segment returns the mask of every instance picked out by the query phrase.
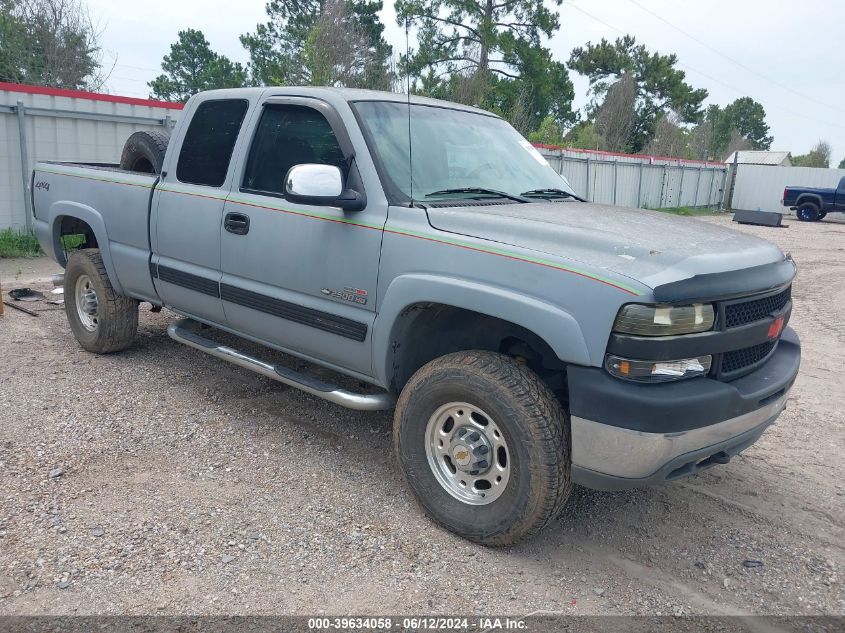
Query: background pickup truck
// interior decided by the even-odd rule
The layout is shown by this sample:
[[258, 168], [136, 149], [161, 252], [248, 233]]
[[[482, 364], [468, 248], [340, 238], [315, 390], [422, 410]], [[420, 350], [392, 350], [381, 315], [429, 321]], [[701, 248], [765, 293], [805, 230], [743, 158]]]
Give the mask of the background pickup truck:
[[830, 212], [845, 212], [845, 177], [842, 177], [836, 188], [785, 187], [783, 194], [782, 205], [796, 211], [798, 219], [804, 221], [817, 221], [822, 219]]
[[[509, 544], [536, 532], [559, 514], [573, 482], [599, 489], [617, 489], [670, 481], [722, 463], [752, 444], [779, 415], [798, 371], [801, 347], [789, 321], [795, 263], [771, 243], [721, 227], [649, 211], [584, 203], [517, 131], [495, 115], [471, 107], [387, 93], [321, 88], [258, 88], [206, 92], [190, 98], [171, 137], [142, 131], [128, 139], [120, 166], [40, 162], [33, 173], [35, 227], [43, 249], [65, 267], [65, 302], [70, 328], [84, 350], [113, 353], [133, 344], [140, 301], [167, 308], [185, 317], [168, 325], [169, 336], [181, 343], [341, 405], [361, 409], [393, 409], [396, 459], [421, 507], [438, 523], [467, 538], [489, 544]], [[215, 341], [220, 329], [372, 384], [359, 394]], [[84, 235], [81, 249], [65, 252], [62, 236]]]

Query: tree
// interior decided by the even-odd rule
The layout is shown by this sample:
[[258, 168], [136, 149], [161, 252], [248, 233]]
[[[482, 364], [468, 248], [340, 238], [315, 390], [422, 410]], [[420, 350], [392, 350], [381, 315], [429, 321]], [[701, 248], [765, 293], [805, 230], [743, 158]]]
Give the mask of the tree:
[[705, 117], [705, 120], [691, 129], [688, 135], [688, 142], [690, 158], [698, 160], [708, 160], [713, 158], [712, 149], [714, 130], [714, 122], [710, 119]]
[[734, 154], [734, 152], [749, 150], [754, 149], [753, 144], [736, 130], [732, 130], [728, 143], [721, 158], [726, 159]]
[[628, 150], [628, 145], [637, 120], [636, 104], [637, 94], [636, 83], [631, 73], [624, 73], [619, 80], [609, 87], [604, 102], [598, 107], [595, 117], [595, 125], [596, 131], [604, 139], [605, 149], [612, 151], [621, 152]]
[[715, 155], [721, 155], [730, 154], [727, 150], [733, 133], [737, 133], [748, 141], [751, 149], [764, 150], [769, 150], [774, 139], [769, 133], [769, 127], [765, 120], [766, 115], [764, 107], [750, 97], [741, 97], [722, 109], [717, 106], [709, 106], [706, 117], [714, 123], [713, 151]]
[[[413, 25], [417, 28], [417, 48], [401, 58], [400, 69], [417, 80], [416, 92], [484, 107], [505, 116], [524, 134], [536, 129], [548, 115], [561, 125], [575, 121], [571, 106], [575, 91], [564, 64], [552, 59], [550, 51], [541, 45], [541, 40], [559, 29], [558, 15], [539, 0], [397, 0], [397, 23]], [[562, 0], [553, 0], [558, 6]]]
[[537, 143], [549, 145], [563, 146], [564, 140], [562, 130], [552, 116], [545, 117], [536, 131], [530, 133], [528, 138], [533, 143]]
[[689, 155], [689, 148], [685, 130], [678, 125], [678, 120], [671, 115], [664, 115], [656, 122], [654, 135], [645, 149], [645, 153], [662, 156], [684, 158]]
[[390, 89], [392, 78], [390, 60], [393, 50], [383, 37], [384, 25], [378, 20], [383, 4], [381, 0], [270, 0], [266, 6], [268, 22], [258, 25], [254, 33], [242, 35], [239, 39], [250, 54], [249, 69], [253, 82], [263, 85], [326, 85], [380, 89]]
[[599, 150], [604, 148], [604, 141], [600, 135], [596, 132], [594, 123], [590, 121], [582, 121], [575, 125], [566, 135], [563, 140], [563, 146], [580, 149]]
[[305, 69], [308, 76], [308, 83], [316, 85], [339, 86], [365, 86], [370, 88], [389, 89], [390, 75], [378, 48], [372, 46], [368, 29], [358, 22], [350, 19], [349, 9], [343, 0], [326, 0], [314, 26], [309, 35], [305, 48]]
[[843, 158], [843, 160], [839, 163], [838, 168], [841, 169], [845, 169], [845, 158]]
[[178, 32], [178, 41], [170, 46], [170, 54], [164, 56], [161, 66], [165, 72], [149, 83], [152, 93], [151, 97], [163, 100], [185, 102], [191, 96], [200, 91], [221, 88], [240, 87], [246, 85], [246, 72], [242, 65], [212, 51], [202, 31], [191, 29]]
[[107, 73], [102, 73], [100, 35], [86, 7], [78, 0], [0, 0], [0, 81], [73, 89], [99, 90], [106, 81]]
[[[548, 37], [560, 28], [557, 14], [545, 6], [542, 0], [503, 0], [499, 3], [492, 0], [398, 0], [396, 4], [397, 24], [414, 24], [418, 29], [418, 49], [403, 59], [404, 70], [413, 75], [419, 75], [425, 70], [430, 70], [442, 76], [468, 72], [477, 76], [489, 74], [516, 79], [519, 75], [515, 71], [520, 59], [530, 48], [539, 46], [541, 37]], [[562, 0], [554, 0], [559, 6]]]
[[808, 154], [796, 156], [793, 157], [792, 162], [793, 166], [798, 166], [822, 168], [829, 168], [832, 151], [830, 144], [824, 140], [819, 140], [813, 147]]
[[676, 54], [664, 55], [649, 52], [643, 45], [637, 45], [634, 36], [626, 35], [611, 42], [603, 38], [598, 44], [587, 43], [584, 47], [576, 47], [571, 54], [569, 64], [570, 68], [589, 78], [593, 100], [590, 110], [593, 115], [612, 85], [628, 72], [633, 76], [637, 90], [637, 120], [628, 143], [632, 151], [639, 151], [653, 138], [658, 119], [671, 113], [681, 124], [698, 123], [703, 119], [702, 103], [709, 93], [704, 89], [695, 89], [685, 82], [685, 73], [675, 67], [677, 63]]
[[[502, 76], [491, 76], [486, 84], [486, 90], [478, 101], [472, 102], [503, 116], [519, 131], [525, 136], [538, 128], [544, 118], [550, 116], [562, 129], [577, 120], [571, 106], [575, 96], [574, 87], [564, 65], [551, 59], [551, 52], [541, 47], [535, 47], [520, 54], [520, 61], [517, 67], [520, 77], [510, 78]], [[484, 80], [476, 75], [472, 78], [484, 85]], [[447, 98], [454, 99], [455, 95], [448, 95]]]

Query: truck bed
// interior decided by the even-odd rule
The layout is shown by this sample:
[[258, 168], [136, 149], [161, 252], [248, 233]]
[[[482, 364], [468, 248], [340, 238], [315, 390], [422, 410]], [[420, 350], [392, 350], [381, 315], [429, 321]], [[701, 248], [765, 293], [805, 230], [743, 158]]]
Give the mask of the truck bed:
[[102, 248], [104, 262], [111, 280], [121, 285], [115, 289], [120, 293], [155, 301], [157, 297], [149, 271], [149, 260], [151, 249], [149, 226], [150, 202], [158, 179], [156, 175], [121, 170], [117, 165], [100, 163], [56, 162], [38, 162], [34, 169], [32, 185], [34, 218], [34, 228], [45, 251], [63, 267], [66, 263], [66, 256], [59, 240], [61, 222], [64, 216], [72, 215], [85, 221], [93, 229], [97, 242]]

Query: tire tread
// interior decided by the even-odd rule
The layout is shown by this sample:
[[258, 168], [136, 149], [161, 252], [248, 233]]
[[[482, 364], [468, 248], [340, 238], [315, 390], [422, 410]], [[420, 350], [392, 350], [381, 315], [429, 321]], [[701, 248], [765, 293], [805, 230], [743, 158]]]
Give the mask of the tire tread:
[[570, 466], [570, 426], [558, 400], [536, 373], [517, 361], [501, 354], [485, 351], [468, 351], [449, 354], [433, 360], [418, 371], [403, 390], [397, 403], [394, 430], [395, 453], [400, 456], [399, 428], [413, 390], [419, 385], [437, 375], [444, 379], [453, 378], [457, 380], [466, 371], [477, 373], [507, 392], [527, 415], [524, 426], [531, 436], [533, 445], [541, 447], [542, 451], [530, 465], [533, 475], [541, 484], [534, 489], [538, 492], [529, 502], [530, 511], [527, 516], [514, 521], [506, 529], [479, 537], [471, 533], [462, 536], [490, 545], [509, 545], [538, 533], [559, 515], [565, 505], [571, 489]]
[[[67, 268], [72, 269], [78, 266], [85, 267], [86, 263], [93, 267], [93, 272], [102, 286], [102, 290], [97, 292], [98, 305], [102, 315], [98, 324], [98, 335], [93, 343], [83, 342], [77, 335], [77, 339], [86, 350], [100, 354], [111, 353], [125, 349], [133, 343], [137, 332], [138, 322], [138, 301], [117, 293], [110, 282], [99, 248], [75, 250], [69, 257]], [[74, 289], [75, 279], [65, 286], [65, 302], [66, 312], [73, 328], [76, 316], [71, 313], [76, 310]]]

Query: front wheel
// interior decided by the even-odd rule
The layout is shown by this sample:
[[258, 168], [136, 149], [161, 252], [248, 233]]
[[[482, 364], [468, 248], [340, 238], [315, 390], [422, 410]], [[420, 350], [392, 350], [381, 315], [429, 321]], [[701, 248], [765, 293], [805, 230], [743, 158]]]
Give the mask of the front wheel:
[[87, 351], [102, 354], [123, 350], [134, 342], [138, 324], [138, 302], [117, 293], [110, 282], [98, 249], [75, 250], [70, 254], [65, 272], [64, 285], [65, 309], [72, 332], [81, 346]]
[[453, 352], [431, 362], [419, 370], [405, 386], [397, 404], [394, 423], [394, 447], [407, 482], [424, 511], [438, 523], [466, 539], [489, 545], [509, 545], [536, 533], [558, 515], [570, 492], [570, 461], [569, 420], [554, 395], [533, 371], [509, 357], [486, 351]]

